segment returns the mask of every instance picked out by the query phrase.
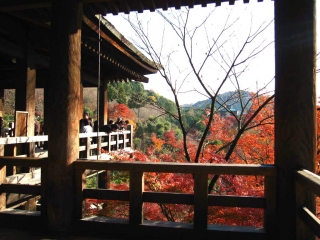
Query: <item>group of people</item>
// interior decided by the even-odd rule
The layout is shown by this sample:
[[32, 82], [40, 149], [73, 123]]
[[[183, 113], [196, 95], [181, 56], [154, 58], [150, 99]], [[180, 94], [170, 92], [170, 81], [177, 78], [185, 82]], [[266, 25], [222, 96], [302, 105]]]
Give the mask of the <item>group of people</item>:
[[[126, 130], [129, 123], [129, 121], [128, 120], [124, 121], [120, 116], [117, 119], [117, 121], [109, 120], [107, 124], [99, 127], [99, 131], [109, 133], [124, 130]], [[89, 114], [90, 113], [86, 112], [83, 113], [83, 117], [80, 121], [80, 133], [88, 133], [97, 132], [98, 130], [98, 125], [96, 120], [94, 124], [89, 116]]]

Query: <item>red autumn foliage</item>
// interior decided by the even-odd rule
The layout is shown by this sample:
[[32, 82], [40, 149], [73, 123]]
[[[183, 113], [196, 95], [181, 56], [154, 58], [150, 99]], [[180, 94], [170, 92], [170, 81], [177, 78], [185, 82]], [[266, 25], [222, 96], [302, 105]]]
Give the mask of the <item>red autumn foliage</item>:
[[108, 115], [109, 119], [113, 120], [115, 121], [119, 116], [123, 118], [123, 120], [128, 120], [126, 119], [135, 120], [136, 118], [136, 116], [134, 112], [125, 104], [114, 104], [110, 103], [109, 106], [108, 111]]
[[[218, 115], [214, 116], [215, 121], [210, 125], [210, 132], [198, 163], [218, 163], [222, 164], [233, 163], [252, 163], [269, 164], [274, 162], [273, 145], [274, 140], [273, 129], [273, 105], [269, 104], [257, 115], [240, 138], [236, 147], [231, 155], [230, 159], [226, 160], [225, 155], [229, 148], [220, 148], [233, 140], [238, 131], [236, 121], [232, 116], [222, 117]], [[155, 136], [151, 137], [155, 145], [147, 149], [147, 154], [137, 151], [130, 154], [123, 152], [118, 153], [114, 156], [115, 160], [123, 161], [164, 162], [185, 162], [183, 147], [183, 142], [176, 139], [173, 131], [169, 131], [164, 134], [164, 139], [160, 139]], [[218, 195], [251, 196], [264, 197], [264, 178], [260, 176], [231, 176], [220, 176], [211, 194]], [[263, 220], [264, 218], [262, 209], [241, 208], [209, 207], [208, 223], [213, 224], [248, 226], [263, 226]], [[193, 193], [193, 176], [189, 174], [165, 173], [145, 173], [145, 191], [188, 193]], [[177, 204], [164, 204], [144, 203], [144, 218], [150, 220], [164, 221], [193, 222], [193, 206]], [[96, 210], [95, 214], [106, 215], [110, 217], [126, 217], [128, 214], [128, 204], [120, 202], [116, 208], [113, 201], [99, 201], [103, 204], [100, 210]], [[259, 99], [255, 99], [249, 112], [243, 116], [244, 121], [249, 118], [260, 105], [263, 97]], [[115, 189], [123, 190], [128, 189], [128, 182], [123, 181], [121, 182], [112, 182], [111, 187]], [[196, 152], [195, 140], [187, 143], [190, 156], [194, 159]], [[203, 122], [207, 124], [207, 120], [204, 116]], [[117, 209], [116, 212], [111, 209]], [[208, 180], [212, 178], [210, 175]]]

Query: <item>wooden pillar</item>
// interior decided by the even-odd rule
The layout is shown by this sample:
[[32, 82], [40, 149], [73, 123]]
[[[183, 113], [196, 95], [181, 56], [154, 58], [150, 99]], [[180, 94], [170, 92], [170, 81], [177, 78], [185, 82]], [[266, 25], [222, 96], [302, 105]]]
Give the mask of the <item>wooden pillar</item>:
[[[108, 103], [107, 86], [107, 82], [105, 81], [101, 84], [99, 94], [99, 127], [100, 127], [107, 124], [108, 122]], [[99, 174], [99, 183], [98, 187], [102, 187], [107, 189], [111, 188], [110, 187], [111, 178], [110, 180], [111, 172], [107, 170], [102, 174]]]
[[82, 2], [76, 0], [51, 0], [51, 38], [50, 71], [50, 78], [48, 82], [46, 94], [47, 100], [46, 106], [51, 106], [46, 111], [46, 125], [48, 125], [48, 155], [47, 186], [46, 192], [47, 202], [48, 227], [50, 231], [62, 232], [70, 231], [72, 220], [74, 217], [74, 197], [75, 191], [73, 162], [78, 158], [79, 150], [79, 117], [80, 91], [81, 45]]
[[[314, 172], [316, 148], [316, 99], [315, 76], [316, 64], [315, 66], [316, 55], [315, 8], [316, 0], [282, 0], [280, 1], [274, 1], [275, 7], [275, 65], [276, 69], [275, 100], [275, 163], [278, 169], [277, 179], [276, 200], [276, 233], [277, 239], [314, 239], [307, 229], [296, 218], [295, 193], [296, 195], [293, 174], [293, 169], [303, 168]], [[315, 208], [314, 197], [311, 195], [304, 194], [299, 196], [304, 204], [314, 212]]]
[[[25, 59], [21, 59], [18, 63], [18, 69], [17, 73], [19, 74], [18, 79], [16, 83], [15, 106], [15, 111], [24, 111], [28, 112], [27, 125], [27, 136], [34, 136], [34, 128], [35, 106], [35, 96], [36, 78], [35, 59], [30, 54], [30, 49], [26, 46], [25, 51]], [[21, 144], [17, 146], [17, 154], [25, 154], [25, 151], [30, 158], [35, 156], [35, 143], [29, 143], [23, 145]], [[28, 171], [26, 167], [20, 171], [24, 172]], [[18, 125], [15, 123], [15, 127]]]
[[81, 82], [80, 89], [80, 95], [79, 110], [79, 122], [83, 117], [83, 111], [84, 107], [83, 100], [83, 89], [84, 89], [82, 84]]
[[99, 94], [100, 92], [99, 99], [99, 126], [102, 126], [108, 123], [108, 104], [107, 87], [107, 82], [105, 82], [101, 85], [100, 89]]

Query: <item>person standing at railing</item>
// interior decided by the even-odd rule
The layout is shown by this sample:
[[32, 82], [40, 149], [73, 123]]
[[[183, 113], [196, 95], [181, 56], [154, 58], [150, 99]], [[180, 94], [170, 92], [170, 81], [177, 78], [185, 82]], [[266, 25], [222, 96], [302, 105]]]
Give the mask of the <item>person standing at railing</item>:
[[[80, 130], [80, 133], [93, 133], [93, 128], [90, 124], [90, 120], [88, 119], [83, 119], [82, 124], [82, 126]], [[80, 145], [84, 146], [85, 144], [86, 146], [87, 138], [81, 138], [80, 143]], [[83, 153], [81, 151], [80, 155], [81, 159], [83, 157]], [[92, 138], [89, 138], [90, 142], [91, 144], [92, 142]]]
[[89, 114], [88, 112], [84, 112], [83, 114], [83, 118], [80, 120], [79, 125], [79, 129], [81, 133], [82, 128], [84, 125], [84, 121], [87, 121], [85, 120], [89, 121], [89, 124], [93, 129], [93, 125], [92, 120], [89, 119]]

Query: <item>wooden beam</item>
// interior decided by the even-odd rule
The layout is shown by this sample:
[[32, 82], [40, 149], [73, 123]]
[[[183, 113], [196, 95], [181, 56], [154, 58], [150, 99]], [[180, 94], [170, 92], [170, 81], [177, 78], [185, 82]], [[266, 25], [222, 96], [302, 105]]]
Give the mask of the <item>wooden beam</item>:
[[127, 190], [117, 190], [99, 189], [84, 189], [83, 192], [83, 196], [84, 198], [99, 199], [103, 200], [104, 199], [110, 200], [129, 201], [129, 191]]
[[22, 4], [10, 4], [11, 2], [8, 4], [0, 7], [0, 12], [11, 12], [16, 11], [29, 10], [33, 9], [48, 8], [51, 6], [51, 2], [49, 1], [43, 1], [39, 3], [31, 3], [33, 2]]
[[1, 184], [1, 189], [0, 187], [1, 192], [12, 193], [29, 194], [36, 195], [40, 195], [41, 193], [41, 186], [39, 185], [20, 184], [9, 184], [3, 183], [5, 184]]

